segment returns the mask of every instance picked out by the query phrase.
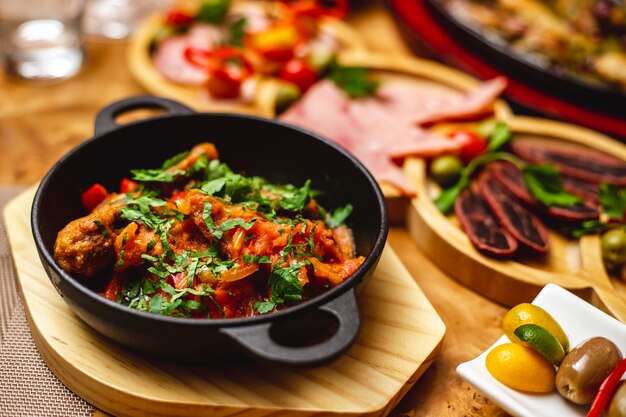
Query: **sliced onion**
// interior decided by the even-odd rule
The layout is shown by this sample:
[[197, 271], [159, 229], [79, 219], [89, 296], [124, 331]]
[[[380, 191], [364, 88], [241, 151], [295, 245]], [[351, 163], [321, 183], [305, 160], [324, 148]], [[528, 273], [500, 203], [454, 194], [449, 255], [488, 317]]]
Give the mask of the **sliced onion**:
[[222, 281], [231, 282], [240, 280], [254, 273], [259, 269], [259, 265], [254, 263], [250, 263], [252, 264], [247, 264], [222, 272], [219, 277]]

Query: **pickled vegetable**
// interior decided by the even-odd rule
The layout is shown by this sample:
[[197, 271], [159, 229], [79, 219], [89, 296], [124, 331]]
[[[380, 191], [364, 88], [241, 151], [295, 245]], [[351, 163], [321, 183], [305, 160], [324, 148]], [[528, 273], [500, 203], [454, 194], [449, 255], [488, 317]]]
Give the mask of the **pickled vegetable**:
[[444, 187], [448, 187], [455, 184], [459, 179], [464, 165], [458, 157], [451, 155], [445, 155], [435, 158], [432, 162], [430, 168], [430, 174], [434, 181]]
[[622, 359], [622, 353], [614, 343], [604, 337], [594, 337], [577, 346], [567, 355], [561, 364], [556, 375], [556, 387], [560, 394], [567, 399], [577, 404], [590, 404], [594, 399], [601, 384], [619, 363]]
[[534, 350], [525, 346], [513, 343], [510, 343], [497, 346], [489, 352], [486, 358], [486, 366], [491, 375], [501, 383], [513, 389], [534, 393], [548, 393], [554, 391], [554, 381], [555, 369], [544, 357]]

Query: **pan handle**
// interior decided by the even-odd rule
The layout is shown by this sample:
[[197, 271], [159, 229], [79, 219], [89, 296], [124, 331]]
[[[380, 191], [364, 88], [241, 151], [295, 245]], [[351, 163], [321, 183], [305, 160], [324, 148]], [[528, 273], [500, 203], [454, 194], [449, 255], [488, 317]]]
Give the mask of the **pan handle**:
[[351, 289], [335, 299], [318, 307], [318, 309], [332, 314], [339, 321], [339, 326], [335, 334], [321, 342], [310, 346], [300, 347], [292, 347], [279, 344], [272, 338], [270, 332], [273, 322], [268, 322], [253, 326], [224, 328], [221, 330], [231, 337], [254, 356], [271, 362], [289, 365], [308, 366], [316, 366], [334, 359], [344, 353], [355, 340], [360, 328], [361, 320], [355, 296], [355, 290]]
[[95, 121], [95, 135], [99, 135], [116, 129], [120, 126], [115, 120], [116, 117], [125, 112], [140, 109], [160, 109], [164, 110], [171, 115], [181, 114], [181, 115], [195, 113], [192, 109], [178, 102], [168, 99], [160, 97], [147, 95], [149, 96], [139, 96], [131, 97], [114, 102], [101, 110], [97, 115]]

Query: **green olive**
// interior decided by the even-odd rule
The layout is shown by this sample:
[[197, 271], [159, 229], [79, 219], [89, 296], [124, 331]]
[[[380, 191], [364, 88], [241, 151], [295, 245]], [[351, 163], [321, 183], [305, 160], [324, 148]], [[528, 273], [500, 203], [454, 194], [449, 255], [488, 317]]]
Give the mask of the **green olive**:
[[602, 236], [601, 241], [602, 255], [605, 262], [612, 265], [618, 265], [626, 262], [626, 230], [622, 227], [617, 229], [613, 229], [608, 231]]
[[578, 345], [567, 354], [561, 364], [556, 374], [555, 383], [558, 392], [567, 399], [577, 404], [590, 404], [594, 399], [601, 384], [621, 361], [623, 357], [619, 348], [611, 341], [602, 337], [594, 337]]
[[606, 417], [626, 417], [626, 381], [621, 381], [618, 385], [613, 394], [608, 406], [606, 413]]
[[432, 179], [442, 186], [447, 187], [453, 185], [459, 180], [463, 166], [462, 162], [458, 157], [451, 155], [446, 155], [435, 158], [431, 163], [430, 172]]
[[275, 110], [277, 115], [283, 112], [293, 103], [300, 98], [301, 93], [299, 88], [294, 84], [286, 82], [281, 82], [278, 88], [276, 95], [275, 104]]

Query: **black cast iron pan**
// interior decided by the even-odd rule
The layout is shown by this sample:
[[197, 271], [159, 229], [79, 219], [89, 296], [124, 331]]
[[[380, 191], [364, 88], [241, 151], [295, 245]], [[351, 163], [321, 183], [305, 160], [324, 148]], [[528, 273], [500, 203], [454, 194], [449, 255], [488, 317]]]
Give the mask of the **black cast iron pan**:
[[[382, 252], [389, 229], [384, 197], [376, 182], [363, 165], [341, 147], [317, 135], [277, 121], [251, 116], [211, 113], [196, 113], [177, 102], [150, 96], [125, 99], [104, 108], [96, 117], [94, 137], [72, 150], [53, 166], [41, 183], [34, 199], [31, 220], [36, 245], [44, 267], [56, 289], [81, 319], [102, 334], [129, 348], [161, 357], [185, 361], [213, 361], [242, 352], [264, 360], [293, 365], [317, 365], [331, 360], [344, 353], [356, 338], [361, 323], [355, 293], [373, 272]], [[351, 203], [355, 209], [347, 224], [353, 229], [358, 254], [366, 257], [365, 262], [348, 280], [316, 298], [276, 313], [244, 319], [201, 320], [167, 317], [137, 311], [107, 300], [59, 267], [52, 255], [57, 232], [70, 221], [86, 214], [80, 202], [81, 193], [97, 181], [109, 189], [117, 189], [120, 179], [128, 174], [130, 169], [157, 167], [167, 158], [202, 141], [211, 141], [217, 146], [221, 159], [237, 172], [265, 177], [272, 182], [302, 184], [310, 178], [314, 188], [322, 191], [318, 198], [321, 204], [331, 208]], [[157, 108], [167, 110], [165, 115], [121, 126], [115, 122], [115, 117], [124, 112], [140, 108]], [[325, 339], [321, 334], [334, 321], [337, 331]]]

